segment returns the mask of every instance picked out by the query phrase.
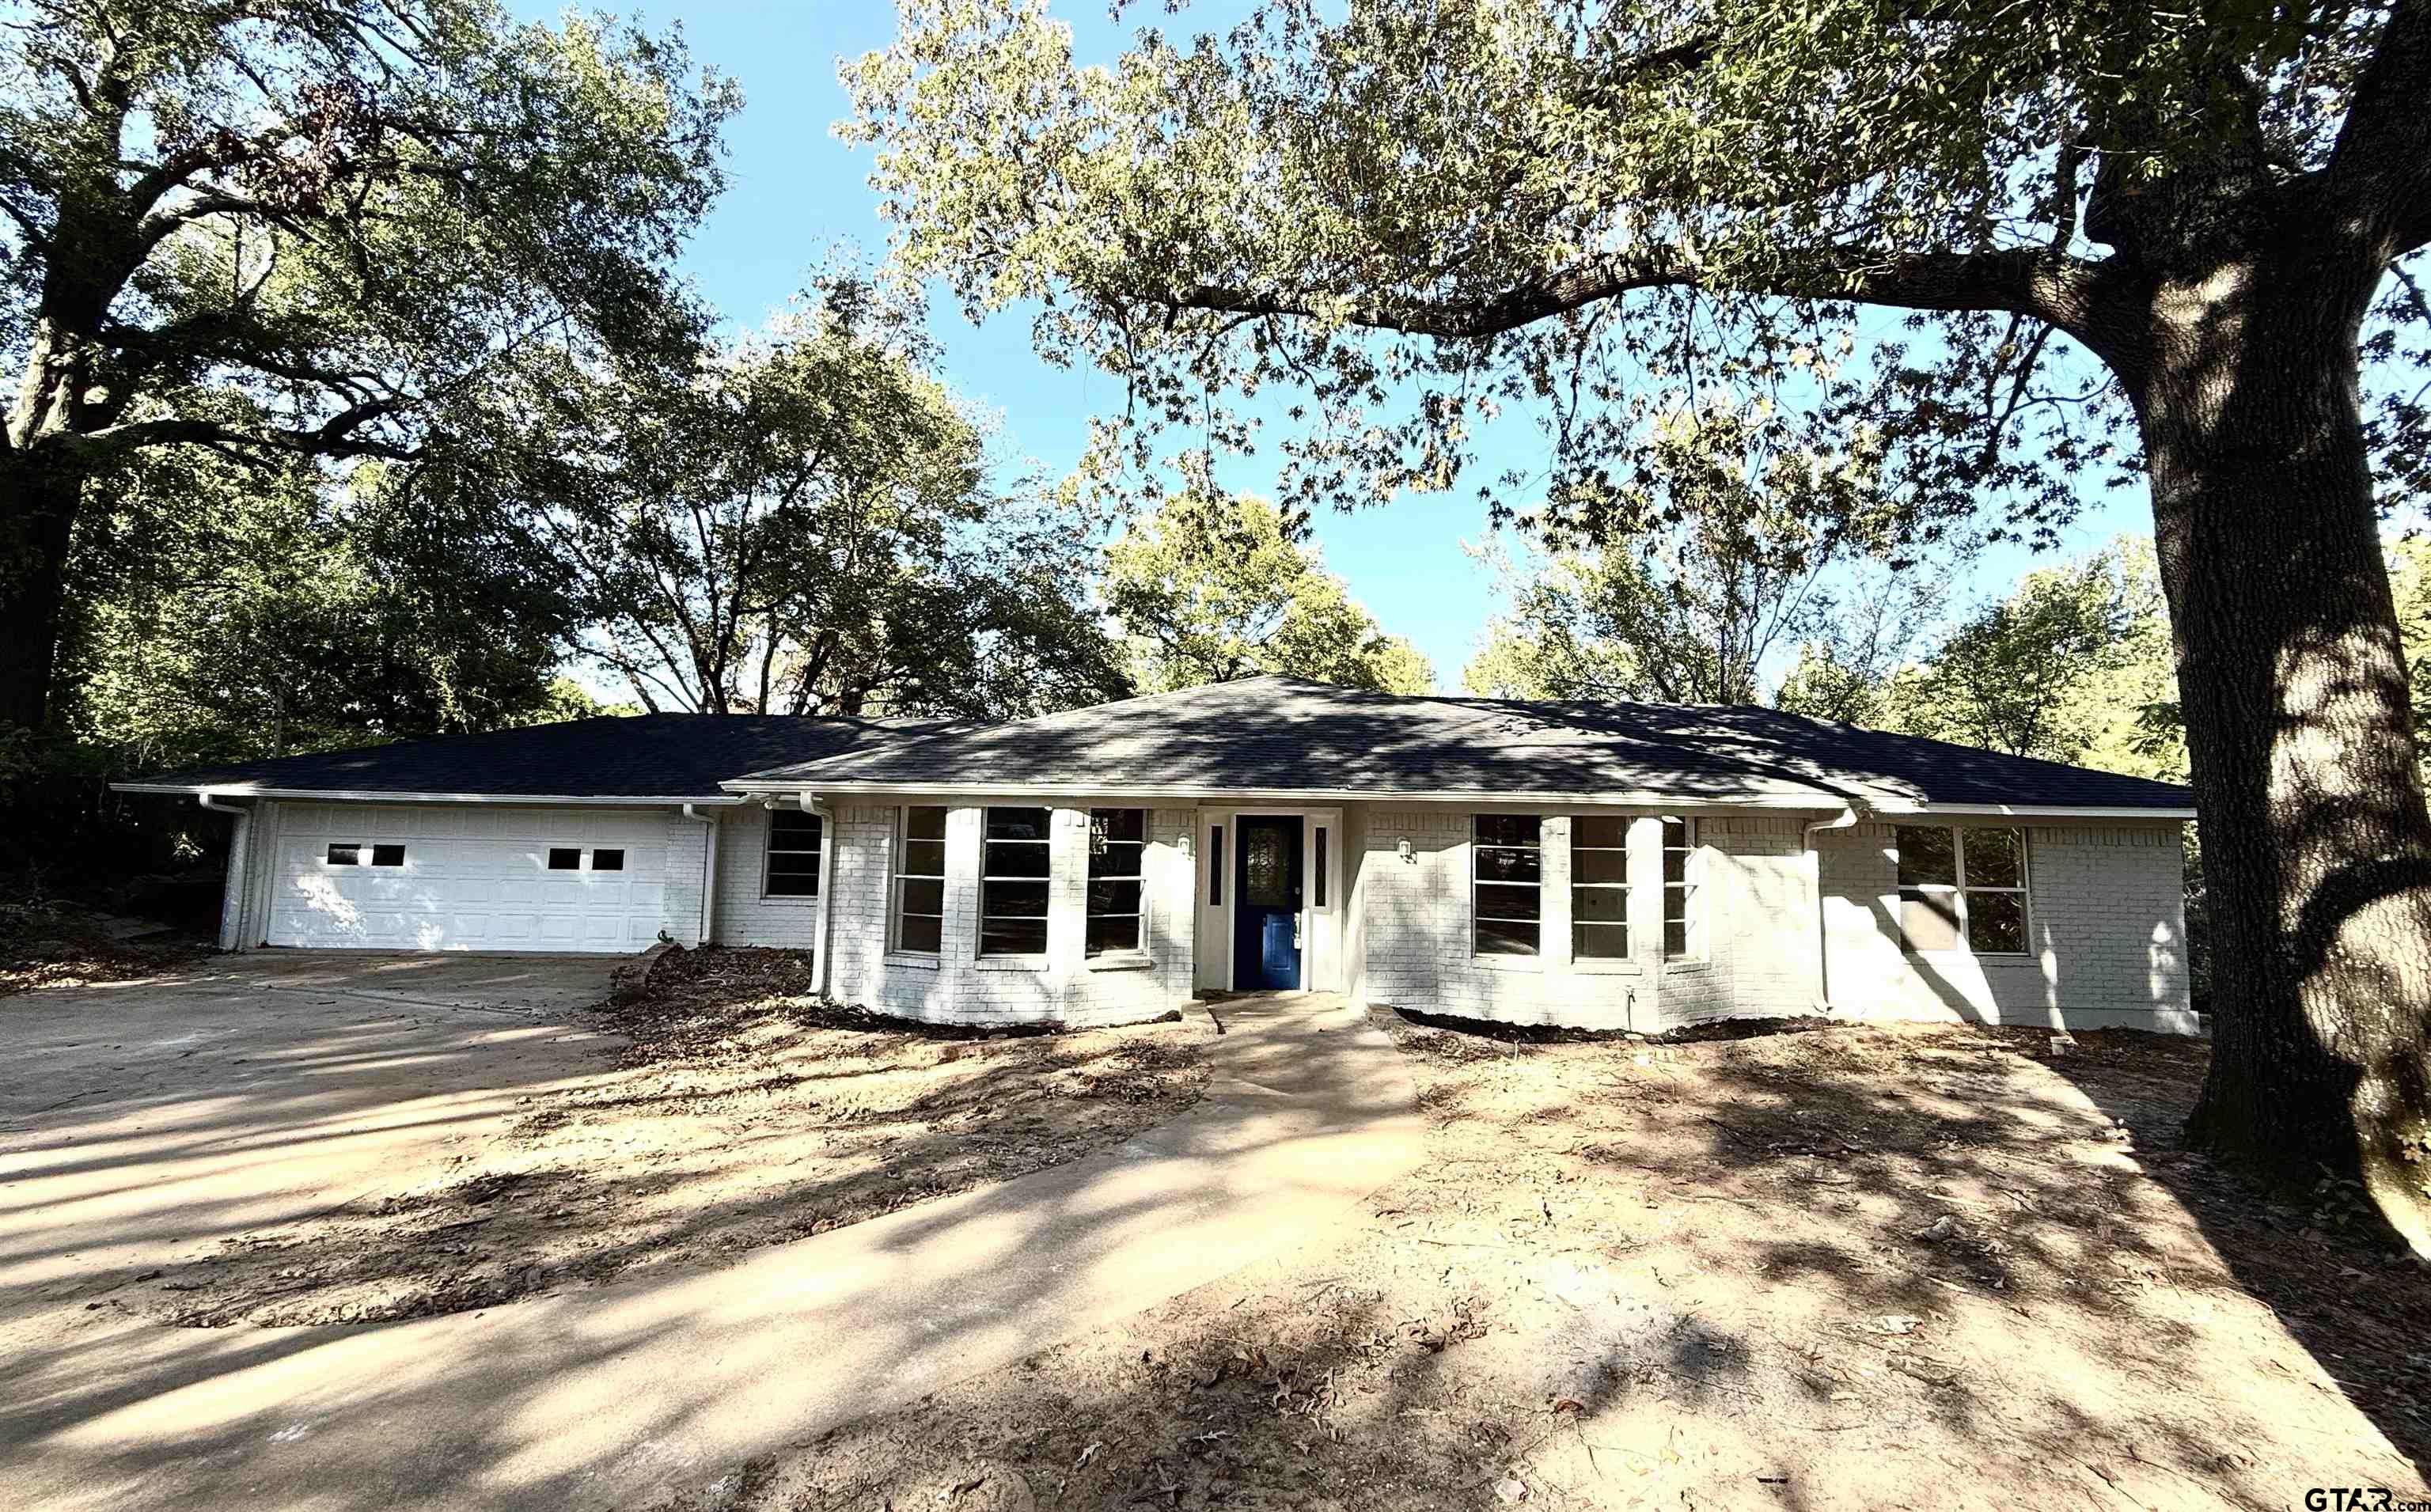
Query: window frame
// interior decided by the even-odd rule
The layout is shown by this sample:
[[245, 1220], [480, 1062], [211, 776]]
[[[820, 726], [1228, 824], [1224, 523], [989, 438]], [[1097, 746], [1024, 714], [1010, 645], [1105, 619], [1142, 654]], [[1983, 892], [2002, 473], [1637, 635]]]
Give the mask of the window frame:
[[[760, 900], [783, 904], [814, 903], [819, 899], [827, 835], [824, 818], [797, 807], [770, 810], [763, 830], [761, 862]], [[780, 855], [809, 855], [814, 858], [807, 892], [772, 892], [772, 858]], [[781, 817], [805, 819], [815, 828], [819, 842], [813, 847], [778, 846], [778, 822]]]
[[[947, 805], [903, 805], [897, 807], [889, 885], [887, 926], [890, 951], [934, 960], [943, 956], [944, 925], [947, 913], [947, 895], [951, 811]], [[938, 913], [907, 914], [904, 904], [906, 882], [932, 882], [938, 885]], [[933, 949], [904, 944], [902, 922], [906, 917], [935, 918], [939, 941]], [[909, 847], [915, 843], [934, 843], [938, 848], [937, 872], [914, 872], [908, 868]], [[933, 812], [940, 815], [939, 833], [933, 837], [912, 834], [912, 815], [921, 812]]]
[[[1469, 844], [1471, 866], [1469, 930], [1472, 960], [1543, 962], [1545, 951], [1543, 814], [1473, 813]], [[1483, 913], [1480, 886], [1514, 888], [1528, 885], [1523, 882], [1486, 878], [1483, 876], [1484, 853], [1490, 850], [1532, 853], [1535, 856], [1537, 914], [1534, 919], [1522, 919]], [[1488, 922], [1503, 924], [1534, 924], [1535, 931], [1534, 948], [1529, 950], [1484, 949], [1481, 926]], [[1484, 840], [1481, 833], [1481, 824], [1487, 819], [1530, 820], [1535, 825], [1534, 839], [1526, 845]]]
[[[1631, 878], [1630, 841], [1635, 821], [1629, 815], [1572, 815], [1568, 823], [1568, 856], [1569, 867], [1571, 954], [1572, 963], [1592, 963], [1591, 969], [1611, 969], [1635, 962], [1638, 936], [1635, 927], [1635, 885]], [[1581, 850], [1620, 855], [1621, 876], [1618, 882], [1580, 882], [1578, 857]], [[1577, 903], [1581, 890], [1619, 893], [1622, 900], [1619, 920], [1584, 920]], [[1606, 929], [1618, 926], [1624, 948], [1618, 954], [1582, 954], [1579, 948], [1581, 927]], [[1619, 824], [1621, 844], [1617, 847], [1581, 844], [1582, 822], [1608, 821]]]
[[[981, 808], [978, 926], [973, 946], [976, 960], [1028, 962], [1043, 961], [1049, 952], [1052, 942], [1054, 831], [1057, 809], [1042, 805], [987, 805]], [[991, 916], [1011, 919], [1039, 918], [1041, 936], [1038, 950], [990, 951], [987, 948], [988, 924]], [[1027, 885], [1035, 884], [1046, 891], [1046, 911], [1040, 915], [990, 915], [988, 908], [990, 882]], [[1045, 868], [1038, 874], [992, 874], [987, 867], [991, 848], [999, 846], [1036, 846], [1046, 857]], [[1032, 812], [1043, 815], [1042, 833], [1033, 838], [998, 839], [989, 834], [995, 813], [1018, 814]]]
[[[1893, 824], [1894, 892], [1900, 942], [1903, 952], [1920, 955], [1962, 955], [2020, 962], [2034, 959], [2032, 920], [2030, 830], [2024, 825]], [[1953, 881], [1946, 883], [1906, 882], [1898, 878], [1899, 860], [1905, 848], [1900, 836], [1906, 830], [1939, 830], [1951, 837]], [[1967, 839], [1971, 832], [1998, 830], [2014, 835], [2018, 859], [2018, 882], [2014, 884], [1970, 883], [1967, 877]], [[1972, 894], [2015, 895], [2019, 899], [2020, 945], [2016, 950], [1979, 949], [1972, 940]], [[1905, 908], [1910, 893], [1948, 896], [1955, 901], [1955, 946], [1929, 947], [1915, 944], [1907, 925]]]
[[[1082, 943], [1084, 960], [1104, 961], [1145, 955], [1148, 950], [1148, 851], [1152, 843], [1149, 810], [1134, 805], [1085, 810], [1089, 842], [1084, 884]], [[1129, 915], [1098, 911], [1096, 900], [1096, 883], [1132, 882], [1138, 889], [1137, 911]], [[1133, 920], [1132, 939], [1129, 945], [1100, 948], [1094, 944], [1094, 927], [1099, 919], [1127, 918]], [[1128, 814], [1138, 815], [1138, 841], [1100, 841], [1099, 816]], [[1132, 873], [1099, 872], [1099, 860], [1112, 854], [1114, 846], [1137, 845], [1136, 869]]]
[[[1704, 850], [1698, 815], [1667, 814], [1658, 817], [1659, 850], [1662, 857], [1661, 955], [1666, 967], [1705, 965], [1711, 958], [1708, 932], [1710, 908], [1704, 873]], [[1682, 898], [1679, 916], [1684, 943], [1678, 954], [1671, 949], [1670, 931], [1673, 920], [1672, 899], [1676, 891]], [[1676, 852], [1684, 856], [1679, 881], [1670, 877], [1668, 857]], [[1671, 845], [1672, 825], [1679, 825], [1685, 842], [1679, 846]]]

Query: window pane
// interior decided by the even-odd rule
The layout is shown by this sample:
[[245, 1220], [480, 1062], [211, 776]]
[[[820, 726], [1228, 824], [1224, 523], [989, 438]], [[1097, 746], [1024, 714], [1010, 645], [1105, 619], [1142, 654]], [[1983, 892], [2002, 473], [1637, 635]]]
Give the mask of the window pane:
[[372, 865], [381, 866], [402, 866], [405, 862], [406, 848], [400, 844], [382, 844], [372, 847]]
[[1627, 853], [1619, 850], [1574, 850], [1572, 857], [1572, 878], [1573, 882], [1620, 883], [1627, 881]]
[[1145, 809], [1097, 809], [1091, 811], [1092, 831], [1097, 838], [1108, 843], [1141, 843], [1145, 841]]
[[804, 875], [772, 875], [764, 880], [763, 894], [769, 897], [797, 897], [808, 898], [817, 896], [817, 876], [815, 870]]
[[1089, 872], [1092, 877], [1137, 877], [1143, 875], [1144, 844], [1115, 842], [1108, 844], [1102, 853], [1093, 853], [1090, 858]]
[[621, 871], [624, 867], [625, 851], [620, 848], [595, 848], [593, 852], [593, 870], [597, 871]]
[[1540, 952], [1538, 945], [1540, 927], [1537, 923], [1482, 919], [1476, 925], [1474, 949], [1479, 954], [1534, 956]]
[[1573, 927], [1573, 956], [1582, 959], [1624, 959], [1631, 955], [1627, 924], [1580, 923]]
[[1050, 857], [1049, 847], [1042, 844], [1016, 842], [991, 842], [984, 847], [984, 875], [991, 877], [1026, 877], [1044, 878], [1049, 875]]
[[1955, 893], [1944, 891], [1920, 891], [1911, 889], [1901, 891], [1902, 930], [1908, 949], [1916, 950], [1943, 950], [1958, 949], [1961, 941]]
[[770, 848], [816, 848], [821, 842], [821, 820], [815, 815], [795, 809], [780, 809], [770, 813], [769, 844]]
[[941, 806], [914, 806], [905, 810], [905, 834], [909, 839], [941, 841], [945, 840], [947, 810]]
[[327, 847], [326, 864], [331, 865], [355, 865], [360, 864], [360, 846], [345, 844], [332, 844]]
[[547, 853], [547, 868], [553, 870], [575, 870], [579, 868], [581, 851], [578, 848], [551, 848]]
[[1666, 848], [1663, 855], [1664, 878], [1667, 883], [1676, 884], [1685, 882], [1691, 851], [1684, 849]]
[[914, 840], [905, 842], [902, 871], [907, 875], [942, 877], [945, 869], [945, 842], [941, 840]]
[[2027, 947], [2024, 899], [2020, 893], [1984, 893], [1970, 890], [1967, 896], [1967, 916], [1970, 946], [1978, 953], [2025, 953]]
[[1322, 908], [1327, 906], [1327, 894], [1329, 861], [1329, 827], [1318, 827], [1315, 832], [1314, 874], [1314, 906]]
[[1484, 844], [1535, 847], [1540, 843], [1542, 818], [1534, 815], [1475, 815], [1475, 839]]
[[1288, 907], [1292, 904], [1289, 861], [1290, 847], [1286, 832], [1270, 824], [1246, 824], [1242, 832], [1243, 871], [1242, 886], [1245, 904], [1253, 907]]
[[2010, 887], [2022, 886], [2023, 836], [2019, 829], [1968, 829], [1963, 839], [1967, 885]]
[[1476, 910], [1479, 917], [1522, 920], [1535, 920], [1541, 917], [1541, 889], [1533, 885], [1519, 886], [1481, 882], [1476, 890]]
[[1627, 902], [1629, 894], [1624, 887], [1574, 887], [1572, 894], [1573, 917], [1581, 921], [1598, 923], [1626, 923], [1628, 918]]
[[898, 932], [898, 948], [907, 951], [937, 953], [941, 950], [942, 918], [906, 914], [900, 919]]
[[1142, 912], [1142, 883], [1136, 881], [1097, 880], [1089, 883], [1088, 907], [1090, 914], [1134, 915]]
[[821, 869], [820, 853], [815, 851], [799, 852], [779, 852], [770, 854], [766, 859], [765, 872], [768, 877], [808, 877], [815, 880]]
[[1630, 819], [1625, 816], [1594, 816], [1590, 817], [1573, 817], [1571, 821], [1571, 842], [1574, 848], [1589, 848], [1626, 849]]
[[1209, 851], [1209, 902], [1219, 906], [1223, 900], [1223, 888], [1225, 873], [1225, 832], [1223, 825], [1211, 826]]
[[1689, 931], [1685, 922], [1674, 919], [1667, 919], [1664, 932], [1666, 959], [1681, 959], [1689, 955]]
[[1044, 808], [992, 808], [985, 810], [985, 835], [989, 840], [1044, 840], [1048, 838], [1049, 811]]
[[1048, 912], [1048, 884], [1044, 882], [1015, 881], [989, 881], [982, 884], [982, 913], [991, 919], [1012, 916], [1044, 918]]
[[1487, 881], [1534, 883], [1541, 879], [1542, 852], [1534, 848], [1523, 849], [1481, 846], [1476, 848], [1477, 878], [1482, 882]]
[[1922, 884], [1955, 884], [1957, 878], [1952, 829], [1938, 826], [1899, 826], [1894, 829], [1898, 856], [1898, 882], [1903, 887]]
[[900, 906], [906, 914], [943, 916], [943, 881], [906, 878], [900, 884]]
[[1041, 917], [991, 917], [983, 920], [981, 933], [981, 954], [992, 956], [1043, 954], [1047, 947], [1047, 920]]
[[1663, 844], [1666, 848], [1687, 848], [1693, 846], [1694, 836], [1690, 821], [1683, 817], [1668, 816], [1662, 819]]
[[1093, 956], [1112, 950], [1131, 950], [1139, 949], [1139, 920], [1137, 916], [1108, 916], [1094, 917], [1088, 920], [1086, 951]]

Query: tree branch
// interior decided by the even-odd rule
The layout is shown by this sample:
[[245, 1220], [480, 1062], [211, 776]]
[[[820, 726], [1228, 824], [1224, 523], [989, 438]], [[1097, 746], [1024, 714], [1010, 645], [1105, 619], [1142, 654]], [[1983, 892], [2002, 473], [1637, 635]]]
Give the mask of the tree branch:
[[2431, 0], [2394, 0], [2371, 62], [2362, 74], [2324, 176], [2330, 198], [2348, 212], [2383, 264], [2431, 243]]
[[1142, 296], [1172, 309], [1233, 313], [1339, 318], [1350, 324], [1453, 340], [1484, 339], [1638, 291], [1677, 286], [1789, 298], [1837, 300], [1925, 311], [1995, 310], [2021, 313], [2075, 332], [2086, 316], [2092, 266], [2050, 249], [2017, 249], [1973, 253], [1908, 253], [1836, 246], [1770, 277], [1722, 276], [1678, 250], [1597, 257], [1534, 280], [1472, 298], [1352, 299], [1319, 291], [1265, 293], [1202, 284]]

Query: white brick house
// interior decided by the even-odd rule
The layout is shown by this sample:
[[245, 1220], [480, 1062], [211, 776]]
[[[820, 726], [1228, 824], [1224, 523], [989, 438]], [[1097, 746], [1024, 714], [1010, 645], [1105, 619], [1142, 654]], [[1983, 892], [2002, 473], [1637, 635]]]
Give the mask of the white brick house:
[[1718, 1018], [1807, 1014], [2194, 1032], [2185, 953], [2179, 833], [2191, 813], [2182, 788], [1752, 709], [1400, 697], [1263, 678], [998, 726], [677, 715], [591, 721], [176, 775], [127, 787], [191, 794], [237, 813], [224, 945], [630, 951], [660, 938], [811, 949], [830, 994], [909, 1017], [968, 1022], [1113, 1022], [1157, 1015], [1207, 989], [1323, 989], [1398, 1007], [1493, 1020], [1655, 1032]]

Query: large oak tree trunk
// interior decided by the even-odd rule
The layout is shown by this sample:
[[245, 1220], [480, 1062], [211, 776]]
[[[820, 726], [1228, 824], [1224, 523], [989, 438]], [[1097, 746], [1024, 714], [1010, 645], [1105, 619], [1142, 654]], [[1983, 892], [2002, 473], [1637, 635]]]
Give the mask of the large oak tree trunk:
[[0, 728], [40, 729], [44, 723], [55, 668], [70, 541], [83, 480], [77, 470], [61, 466], [42, 448], [11, 452], [0, 458]]
[[2261, 258], [2157, 285], [2143, 370], [2132, 379], [2148, 452], [2160, 567], [2172, 615], [2215, 943], [2215, 1056], [2188, 1133], [2195, 1145], [2285, 1179], [2356, 1174], [2417, 1252], [2431, 1253], [2431, 824], [2417, 770], [2404, 658], [2381, 547], [2357, 398], [2356, 329], [2378, 273], [2307, 263]]

